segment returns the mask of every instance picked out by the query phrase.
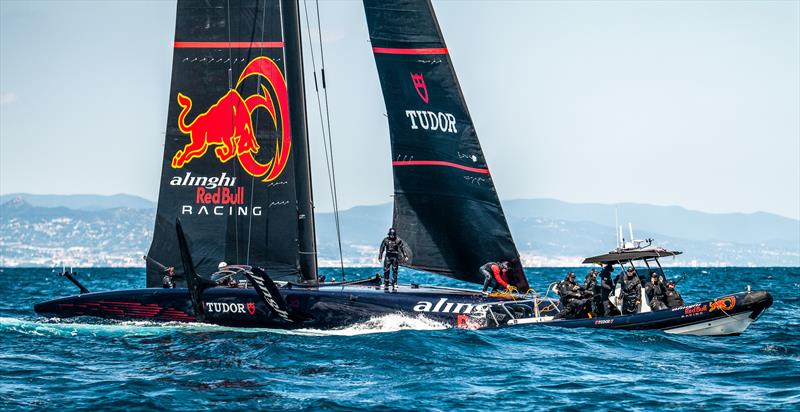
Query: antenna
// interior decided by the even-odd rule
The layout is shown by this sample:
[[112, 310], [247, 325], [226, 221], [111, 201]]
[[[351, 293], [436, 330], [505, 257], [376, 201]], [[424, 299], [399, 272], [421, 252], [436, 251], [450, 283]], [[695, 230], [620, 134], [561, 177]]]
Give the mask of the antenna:
[[620, 234], [616, 229], [619, 225], [618, 220], [618, 207], [615, 207], [615, 229], [616, 244], [619, 249], [620, 246], [621, 238]]
[[634, 241], [634, 237], [633, 232], [632, 225], [629, 221], [629, 227], [630, 241], [632, 242]]
[[620, 247], [623, 248], [624, 248], [624, 243], [623, 230], [621, 225], [618, 226], [618, 230], [620, 241]]

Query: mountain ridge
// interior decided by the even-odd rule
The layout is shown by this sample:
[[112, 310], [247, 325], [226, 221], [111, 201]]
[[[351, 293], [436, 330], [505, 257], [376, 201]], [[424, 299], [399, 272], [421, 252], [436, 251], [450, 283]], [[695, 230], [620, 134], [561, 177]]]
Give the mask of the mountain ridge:
[[[550, 199], [515, 199], [503, 203], [511, 231], [525, 264], [529, 266], [575, 266], [584, 257], [604, 253], [615, 246], [616, 232], [612, 225], [615, 209], [620, 215], [620, 222], [627, 222], [632, 215], [636, 238], [655, 238], [657, 244], [687, 252], [675, 262], [691, 265], [729, 266], [800, 266], [800, 221], [771, 214], [709, 214], [679, 207], [624, 203], [619, 205], [577, 204]], [[101, 196], [106, 203], [95, 202], [92, 209], [79, 201], [76, 207], [64, 207], [75, 198], [37, 195], [38, 203], [50, 204], [54, 207], [37, 206], [28, 202], [24, 196], [5, 195], [0, 206], [0, 266], [40, 266], [62, 261], [99, 266], [139, 266], [151, 240], [155, 214], [155, 203], [150, 207], [135, 207], [148, 204], [125, 196]], [[344, 257], [347, 265], [376, 265], [377, 244], [391, 224], [392, 204], [358, 206], [340, 211]], [[337, 265], [339, 257], [333, 213], [316, 213], [318, 251], [321, 264]], [[746, 235], [737, 232], [752, 228], [757, 230]], [[91, 201], [92, 195], [81, 195], [83, 202]], [[647, 215], [658, 219], [644, 220]]]

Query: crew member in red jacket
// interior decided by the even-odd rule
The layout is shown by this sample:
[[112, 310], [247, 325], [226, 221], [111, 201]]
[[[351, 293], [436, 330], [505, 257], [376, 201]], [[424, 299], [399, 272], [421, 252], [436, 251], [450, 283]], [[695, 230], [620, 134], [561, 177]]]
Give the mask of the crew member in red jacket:
[[494, 262], [489, 262], [480, 267], [480, 273], [484, 275], [485, 279], [483, 286], [483, 292], [486, 292], [490, 285], [492, 288], [492, 292], [496, 291], [501, 287], [508, 290], [509, 284], [507, 274], [509, 267], [509, 262], [504, 262], [500, 263]]

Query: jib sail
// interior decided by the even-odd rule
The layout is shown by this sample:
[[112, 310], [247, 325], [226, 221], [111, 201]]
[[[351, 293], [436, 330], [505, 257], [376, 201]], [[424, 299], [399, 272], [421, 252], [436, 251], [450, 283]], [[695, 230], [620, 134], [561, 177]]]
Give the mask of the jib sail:
[[[154, 237], [148, 254], [154, 261], [181, 269], [175, 225], [179, 217], [191, 247], [192, 259], [199, 274], [210, 274], [223, 262], [264, 267], [273, 279], [297, 280], [298, 276], [307, 280], [316, 279], [316, 267], [302, 76], [302, 63], [296, 1], [260, 0], [178, 0], [172, 76], [159, 198]], [[161, 269], [156, 263], [147, 263], [147, 283], [149, 287], [161, 285]]]
[[513, 283], [523, 291], [529, 288], [485, 159], [431, 4], [426, 0], [364, 0], [370, 38], [384, 96], [390, 131], [395, 194], [394, 199], [394, 225], [413, 253], [408, 267], [432, 272], [475, 283], [484, 282], [477, 268], [486, 262], [508, 260], [512, 263]]

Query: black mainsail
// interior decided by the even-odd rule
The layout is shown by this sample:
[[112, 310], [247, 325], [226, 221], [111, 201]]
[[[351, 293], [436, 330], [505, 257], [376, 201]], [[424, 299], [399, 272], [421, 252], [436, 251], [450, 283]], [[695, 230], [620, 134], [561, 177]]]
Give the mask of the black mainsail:
[[[181, 267], [174, 221], [179, 218], [191, 243], [192, 257], [198, 273], [212, 273], [221, 261], [264, 267], [273, 279], [315, 281], [317, 275], [309, 159], [308, 155], [300, 32], [297, 1], [272, 0], [178, 0], [172, 75], [159, 199], [154, 236], [148, 256], [166, 266]], [[159, 265], [149, 261], [147, 268], [147, 287], [159, 286], [161, 274]]]
[[394, 184], [394, 226], [412, 251], [409, 267], [476, 283], [484, 282], [477, 268], [489, 261], [509, 260], [512, 266], [513, 282], [520, 290], [527, 291], [528, 284], [460, 87], [432, 6], [428, 0], [364, 0], [370, 38], [384, 96], [390, 130]]

